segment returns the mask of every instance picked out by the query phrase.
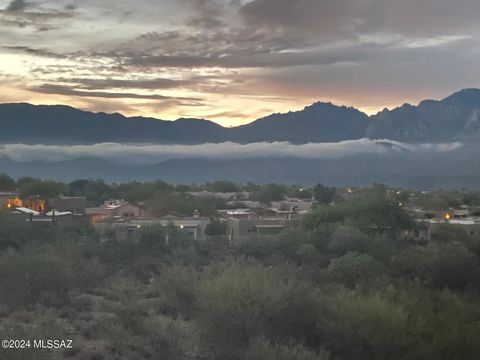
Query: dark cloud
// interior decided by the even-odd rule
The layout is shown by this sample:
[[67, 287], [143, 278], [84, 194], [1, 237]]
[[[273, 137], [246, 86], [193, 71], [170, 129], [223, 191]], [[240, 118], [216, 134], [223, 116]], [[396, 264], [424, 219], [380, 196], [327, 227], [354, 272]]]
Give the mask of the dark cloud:
[[[197, 48], [188, 53], [156, 54], [156, 47], [142, 52], [132, 51], [134, 52], [125, 51], [120, 57], [126, 66], [180, 68], [210, 67], [229, 68], [278, 68], [314, 65], [357, 64], [368, 62], [400, 62], [410, 60], [425, 55], [443, 53], [452, 49], [452, 43], [460, 49], [469, 43], [473, 44], [472, 40], [460, 38], [437, 39], [439, 45], [434, 41], [430, 44], [417, 45], [414, 41], [405, 41], [401, 42], [393, 41], [389, 43], [381, 44], [371, 41], [362, 43], [349, 42], [335, 46], [328, 46], [316, 48], [307, 47], [289, 51], [289, 42], [282, 43], [282, 39], [262, 39], [252, 36], [250, 44], [246, 41], [239, 41], [237, 46], [225, 48], [220, 42], [207, 48]], [[192, 39], [190, 35], [187, 39], [180, 34], [174, 40], [178, 45], [178, 49], [187, 48]], [[217, 34], [219, 39], [223, 38], [225, 34]], [[161, 41], [158, 44], [162, 49], [170, 46], [161, 47]], [[203, 42], [199, 41], [200, 44], [207, 44], [210, 42]], [[235, 38], [231, 38], [234, 45]]]
[[252, 115], [250, 114], [245, 112], [237, 111], [224, 111], [226, 112], [212, 113], [204, 116], [201, 118], [209, 119], [213, 119], [232, 118], [243, 119], [248, 118]]
[[241, 8], [240, 13], [244, 18], [249, 26], [264, 28], [285, 32], [295, 31], [303, 34], [307, 36], [313, 33], [316, 35], [323, 35], [324, 37], [333, 36], [337, 38], [350, 31], [350, 28], [356, 24], [357, 11], [363, 1], [359, 0], [342, 0], [338, 1], [320, 0], [298, 0], [294, 1], [286, 0], [256, 0], [248, 3]]
[[174, 99], [178, 100], [201, 101], [199, 98], [177, 97], [173, 97], [156, 94], [143, 94], [123, 92], [113, 92], [89, 91], [79, 90], [68, 86], [53, 84], [45, 84], [37, 86], [30, 87], [29, 90], [37, 93], [48, 94], [65, 95], [79, 97], [104, 98], [115, 99], [134, 99], [157, 100], [169, 100]]
[[[287, 62], [301, 64], [305, 61], [300, 53], [281, 53], [289, 49], [306, 46], [301, 38], [286, 37], [267, 31], [253, 31], [245, 29], [217, 29], [207, 32], [185, 33], [180, 32], [154, 33], [145, 34], [120, 46], [110, 53], [106, 52], [102, 55], [121, 59], [126, 66], [184, 68], [207, 67], [235, 68], [252, 67], [264, 67], [268, 66], [281, 67]], [[291, 60], [283, 60], [287, 58]]]
[[43, 32], [52, 30], [60, 27], [59, 21], [60, 21], [74, 17], [74, 8], [65, 7], [62, 9], [57, 9], [50, 7], [43, 7], [44, 2], [39, 3], [35, 2], [27, 2], [23, 0], [12, 0], [6, 8], [0, 11], [0, 25], [14, 25], [21, 28], [25, 28], [30, 27], [36, 29], [36, 31]]
[[[203, 113], [233, 118], [244, 111], [245, 104], [252, 100], [252, 112], [278, 107], [282, 112], [288, 106], [300, 107], [311, 101], [322, 99], [359, 106], [377, 106], [434, 96], [443, 96], [462, 87], [476, 87], [480, 82], [479, 44], [480, 24], [477, 18], [480, 11], [480, 1], [476, 0], [224, 0], [115, 0], [94, 1], [12, 0], [0, 13], [1, 56], [7, 53], [6, 62], [14, 56], [31, 55], [11, 68], [22, 73], [18, 88], [27, 88], [39, 94], [64, 95], [68, 99], [80, 99], [92, 107], [111, 108], [115, 99], [124, 107], [132, 99], [128, 112], [150, 108], [167, 109], [170, 114], [199, 104], [189, 99], [209, 98]], [[184, 100], [163, 95], [167, 91], [184, 96]], [[141, 99], [147, 102], [135, 109]], [[213, 107], [222, 102], [222, 108]]]
[[22, 11], [29, 5], [23, 0], [12, 0], [8, 5], [5, 10], [11, 12]]
[[179, 0], [188, 6], [193, 10], [189, 16], [187, 16], [187, 25], [197, 28], [213, 29], [222, 26], [227, 26], [225, 14], [229, 8], [229, 3], [221, 0]]
[[480, 2], [473, 0], [458, 0], [454, 1], [444, 0], [406, 0], [402, 1], [392, 0], [341, 0], [337, 1], [323, 0], [255, 0], [247, 3], [239, 11], [249, 25], [287, 31], [303, 32], [306, 36], [313, 35], [332, 40], [347, 36], [356, 36], [360, 34], [372, 34], [376, 33], [413, 35], [417, 36], [455, 33], [470, 28], [479, 28], [477, 15], [480, 10]]
[[102, 79], [100, 78], [59, 78], [58, 81], [63, 82], [74, 83], [82, 87], [82, 89], [90, 90], [103, 89], [146, 89], [150, 90], [161, 89], [171, 89], [187, 87], [195, 83], [195, 81], [189, 80], [174, 80], [165, 78], [147, 79], [129, 79], [107, 78]]
[[54, 52], [47, 49], [43, 49], [35, 48], [27, 46], [2, 46], [3, 49], [8, 50], [11, 52], [15, 52], [42, 57], [57, 58], [64, 58], [65, 56]]

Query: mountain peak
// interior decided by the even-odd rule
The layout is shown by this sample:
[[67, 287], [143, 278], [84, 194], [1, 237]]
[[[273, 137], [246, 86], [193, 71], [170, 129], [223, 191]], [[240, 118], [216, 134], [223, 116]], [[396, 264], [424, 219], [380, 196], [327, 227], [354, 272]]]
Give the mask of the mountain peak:
[[305, 106], [304, 110], [312, 109], [329, 108], [337, 107], [337, 106], [330, 102], [326, 102], [318, 101], [310, 105], [306, 106]]
[[417, 106], [405, 104], [392, 110], [385, 109], [377, 114], [370, 117], [353, 107], [339, 106], [329, 102], [316, 102], [299, 111], [273, 114], [243, 126], [227, 128], [207, 120], [186, 118], [170, 121], [141, 117], [126, 117], [120, 114], [95, 113], [60, 105], [51, 106], [20, 103], [0, 105], [0, 123], [2, 127], [0, 134], [0, 143], [18, 142], [44, 144], [56, 143], [63, 144], [83, 144], [103, 142], [125, 142], [179, 144], [198, 144], [231, 141], [242, 143], [284, 141], [298, 144], [352, 140], [367, 137], [375, 139], [387, 139], [405, 142], [449, 142], [462, 140], [469, 136], [480, 136], [480, 89], [464, 89], [440, 101], [434, 100], [424, 100]]
[[386, 110], [370, 118], [371, 122], [367, 133], [370, 138], [385, 138], [405, 142], [448, 142], [457, 141], [471, 135], [478, 127], [478, 117], [475, 110], [480, 109], [480, 89], [464, 89], [440, 101], [432, 100], [424, 100], [416, 106], [406, 104], [390, 111]]
[[467, 107], [471, 109], [480, 108], [480, 89], [474, 88], [468, 88], [459, 91], [449, 96], [441, 101], [443, 103], [449, 105], [462, 106]]
[[326, 102], [318, 101], [314, 103], [305, 107], [303, 111], [308, 111], [335, 110], [354, 110], [358, 112], [360, 112], [359, 110], [353, 107], [346, 106], [342, 105], [337, 105], [331, 102]]

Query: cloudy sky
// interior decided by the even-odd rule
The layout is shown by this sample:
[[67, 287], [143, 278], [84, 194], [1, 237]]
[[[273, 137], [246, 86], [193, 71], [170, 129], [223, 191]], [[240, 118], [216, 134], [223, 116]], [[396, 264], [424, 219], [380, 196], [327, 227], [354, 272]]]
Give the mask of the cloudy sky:
[[270, 113], [301, 109], [306, 105], [319, 100], [355, 106], [369, 113], [426, 98], [441, 98], [464, 87], [480, 87], [480, 0], [165, 0], [0, 0], [0, 102], [25, 101], [46, 104], [68, 104], [84, 109], [174, 119], [180, 117], [204, 117], [228, 126], [241, 124]]

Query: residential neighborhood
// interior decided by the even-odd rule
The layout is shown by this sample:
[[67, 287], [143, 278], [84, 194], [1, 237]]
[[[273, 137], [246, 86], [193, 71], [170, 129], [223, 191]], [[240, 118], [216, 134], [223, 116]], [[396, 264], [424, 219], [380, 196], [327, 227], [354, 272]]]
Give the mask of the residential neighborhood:
[[[201, 202], [216, 199], [223, 205], [205, 213], [196, 208], [189, 214], [177, 212], [173, 208], [161, 214], [152, 211], [145, 200], [129, 202], [123, 199], [107, 199], [95, 207], [95, 201], [88, 200], [86, 196], [70, 196], [62, 194], [52, 198], [43, 198], [39, 195], [32, 195], [22, 198], [18, 190], [0, 191], [0, 207], [20, 216], [24, 216], [27, 221], [46, 224], [61, 221], [88, 222], [103, 232], [114, 230], [130, 238], [142, 228], [154, 225], [173, 226], [196, 241], [202, 241], [207, 239], [206, 229], [213, 219], [222, 224], [223, 234], [230, 240], [256, 235], [276, 235], [290, 227], [299, 226], [304, 218], [319, 204], [314, 196], [305, 198], [293, 197], [286, 194], [267, 202], [257, 200], [253, 192], [244, 190], [235, 192], [195, 191], [187, 193], [187, 197]], [[399, 203], [415, 220], [419, 226], [417, 230], [407, 236], [420, 240], [430, 240], [433, 232], [444, 224], [460, 229], [472, 237], [480, 234], [480, 207], [458, 204], [455, 208], [446, 204], [439, 206], [419, 205], [414, 202], [418, 196], [428, 196], [430, 192], [412, 192]], [[363, 191], [359, 188], [336, 188], [336, 198], [332, 197], [330, 201], [345, 201]], [[403, 190], [391, 189], [391, 196], [398, 196]]]

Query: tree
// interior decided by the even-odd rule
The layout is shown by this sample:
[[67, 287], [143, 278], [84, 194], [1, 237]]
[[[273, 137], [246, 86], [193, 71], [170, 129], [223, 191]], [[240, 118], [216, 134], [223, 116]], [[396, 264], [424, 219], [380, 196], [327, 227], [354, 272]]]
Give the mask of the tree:
[[275, 184], [266, 184], [268, 185], [263, 185], [260, 189], [252, 194], [252, 200], [259, 201], [266, 204], [270, 203], [273, 201], [280, 201], [285, 198], [286, 190], [283, 186]]
[[144, 183], [140, 182], [132, 182], [115, 185], [114, 189], [117, 194], [118, 198], [124, 199], [131, 202], [136, 202], [148, 200], [157, 194], [170, 194], [174, 192], [174, 188], [173, 186], [162, 181], [159, 180], [154, 182], [148, 182]]
[[317, 202], [321, 204], [330, 204], [333, 200], [335, 196], [336, 190], [334, 187], [329, 187], [325, 186], [320, 183], [319, 183], [314, 186], [313, 191], [314, 197]]
[[351, 226], [356, 227], [366, 234], [370, 234], [387, 233], [393, 235], [403, 230], [413, 229], [415, 226], [413, 219], [409, 216], [407, 212], [396, 203], [386, 197], [385, 194], [381, 194], [374, 192], [368, 192], [350, 201], [336, 204], [332, 206], [322, 205], [318, 206], [304, 221], [306, 227], [312, 230], [322, 223], [343, 223]]
[[150, 213], [159, 216], [167, 214], [169, 212], [179, 213], [188, 216], [192, 216], [196, 209], [203, 216], [215, 215], [216, 210], [225, 208], [225, 200], [210, 196], [200, 197], [196, 197], [183, 193], [176, 194], [178, 193], [157, 192], [147, 201], [146, 205]]
[[90, 181], [86, 179], [79, 179], [71, 182], [67, 185], [69, 190], [68, 191], [69, 195], [74, 196], [84, 196], [85, 194], [85, 190]]
[[298, 186], [292, 186], [288, 188], [288, 196], [292, 198], [308, 199], [312, 199], [313, 195], [313, 190], [310, 188], [302, 188]]
[[227, 231], [227, 226], [226, 224], [219, 221], [218, 218], [214, 218], [212, 217], [207, 225], [205, 230], [205, 234], [208, 236], [217, 236], [226, 235]]
[[233, 183], [228, 181], [216, 181], [211, 184], [208, 184], [207, 189], [208, 190], [212, 192], [227, 193], [237, 192], [240, 190], [239, 189], [236, 184]]
[[20, 194], [22, 198], [27, 198], [33, 196], [39, 195], [43, 199], [49, 199], [54, 198], [60, 195], [67, 193], [68, 189], [66, 185], [62, 183], [51, 181], [44, 181], [36, 179], [32, 179], [28, 182], [26, 182], [21, 186], [19, 186], [20, 190]]
[[468, 250], [464, 244], [453, 241], [446, 244], [429, 244], [427, 250], [431, 255], [429, 263], [431, 271], [430, 275], [434, 286], [441, 288], [447, 287], [453, 289], [465, 289], [468, 285], [477, 283], [480, 277], [478, 262], [473, 253]]
[[351, 252], [341, 257], [334, 259], [328, 267], [329, 274], [333, 280], [346, 285], [346, 286], [353, 287], [361, 281], [384, 275], [387, 270], [385, 266], [378, 262], [372, 257], [368, 255]]
[[355, 251], [358, 252], [364, 252], [367, 250], [369, 241], [367, 236], [358, 229], [354, 227], [351, 227], [342, 225], [337, 227], [332, 235], [330, 243], [328, 246], [329, 250], [338, 255], [343, 255], [349, 252]]
[[253, 341], [262, 335], [268, 335], [281, 339], [303, 338], [314, 334], [316, 306], [318, 295], [309, 285], [298, 282], [286, 268], [270, 268], [254, 263], [235, 262], [213, 277], [208, 280], [199, 288], [199, 305], [201, 324], [206, 331], [209, 339], [213, 342], [222, 359], [237, 359], [242, 351]]
[[4, 174], [0, 174], [0, 191], [7, 191], [14, 190], [15, 186], [15, 180], [10, 177]]
[[474, 254], [468, 250], [464, 244], [454, 241], [446, 243], [437, 243], [433, 242], [424, 247], [417, 246], [407, 248], [392, 257], [390, 266], [394, 274], [399, 277], [404, 277], [412, 279], [418, 278], [429, 284], [441, 289], [448, 288], [458, 290], [463, 290], [472, 284], [476, 284], [480, 278], [480, 271]]

